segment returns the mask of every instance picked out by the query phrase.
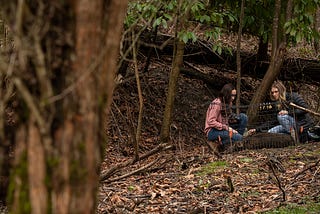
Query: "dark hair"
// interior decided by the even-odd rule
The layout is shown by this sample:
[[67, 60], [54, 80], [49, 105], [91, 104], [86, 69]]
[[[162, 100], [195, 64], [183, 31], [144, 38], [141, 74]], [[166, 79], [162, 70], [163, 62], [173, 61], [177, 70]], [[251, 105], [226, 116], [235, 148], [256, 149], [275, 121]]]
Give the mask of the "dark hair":
[[228, 104], [231, 102], [231, 98], [232, 90], [235, 90], [235, 87], [230, 83], [226, 84], [225, 84], [219, 93], [218, 97], [220, 98], [221, 102]]

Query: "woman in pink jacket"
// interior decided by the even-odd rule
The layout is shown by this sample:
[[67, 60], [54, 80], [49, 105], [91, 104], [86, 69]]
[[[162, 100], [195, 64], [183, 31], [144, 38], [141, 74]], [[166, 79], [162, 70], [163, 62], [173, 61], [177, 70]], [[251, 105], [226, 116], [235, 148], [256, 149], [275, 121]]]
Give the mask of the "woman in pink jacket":
[[[232, 84], [225, 84], [219, 93], [218, 97], [211, 102], [208, 108], [206, 116], [205, 127], [205, 133], [208, 139], [208, 140], [212, 141], [221, 140], [223, 145], [227, 144], [231, 142], [241, 141], [243, 137], [244, 132], [247, 125], [248, 119], [246, 114], [241, 113], [235, 117], [233, 112], [232, 114], [232, 103], [236, 96], [237, 92], [235, 88]], [[231, 117], [238, 122], [230, 124]]]

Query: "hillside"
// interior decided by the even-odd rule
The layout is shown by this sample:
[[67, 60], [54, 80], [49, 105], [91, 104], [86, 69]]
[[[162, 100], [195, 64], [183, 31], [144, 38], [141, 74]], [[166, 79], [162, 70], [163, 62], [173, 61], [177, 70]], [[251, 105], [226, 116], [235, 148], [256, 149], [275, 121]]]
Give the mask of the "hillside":
[[[100, 189], [98, 213], [256, 213], [260, 211], [266, 211], [291, 204], [301, 206], [310, 203], [319, 203], [320, 175], [319, 171], [320, 149], [320, 143], [310, 143], [291, 147], [271, 149], [247, 150], [225, 154], [219, 159], [209, 152], [203, 132], [205, 115], [208, 105], [215, 96], [216, 90], [214, 86], [204, 84], [201, 80], [188, 78], [182, 74], [179, 80], [174, 108], [171, 137], [172, 147], [129, 165], [116, 170], [113, 176], [103, 181]], [[105, 161], [102, 167], [103, 173], [117, 164], [132, 160], [134, 156], [134, 147], [133, 142], [138, 112], [138, 98], [135, 78], [124, 78], [123, 82], [117, 86], [114, 95], [114, 101], [111, 114], [111, 127], [108, 131], [110, 142], [107, 148]], [[140, 77], [144, 101], [143, 127], [139, 147], [140, 155], [149, 152], [158, 145], [166, 94], [170, 64], [164, 61], [152, 61], [149, 72]], [[314, 86], [302, 85], [301, 94], [311, 96], [308, 90]], [[208, 72], [220, 72], [207, 66], [200, 67]], [[249, 96], [255, 91], [248, 91], [244, 88], [242, 94]], [[248, 82], [256, 85], [258, 80], [248, 78]], [[222, 72], [227, 76], [235, 75], [234, 72]], [[319, 204], [308, 208], [308, 209], [319, 208]]]

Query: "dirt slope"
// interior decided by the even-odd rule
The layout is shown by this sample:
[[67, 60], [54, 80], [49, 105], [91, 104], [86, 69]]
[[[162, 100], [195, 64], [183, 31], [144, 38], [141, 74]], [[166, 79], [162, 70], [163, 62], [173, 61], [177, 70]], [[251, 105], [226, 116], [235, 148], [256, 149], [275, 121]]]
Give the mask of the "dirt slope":
[[[310, 202], [320, 202], [319, 192], [320, 182], [319, 162], [320, 158], [320, 143], [310, 143], [297, 146], [278, 149], [247, 150], [230, 154], [224, 154], [220, 160], [210, 153], [205, 143], [205, 137], [203, 133], [205, 114], [208, 105], [214, 96], [214, 92], [199, 80], [191, 80], [181, 75], [179, 83], [175, 105], [171, 139], [174, 148], [157, 154], [117, 171], [111, 179], [115, 179], [120, 176], [151, 164], [148, 168], [125, 178], [111, 182], [105, 181], [100, 185], [98, 213], [256, 213], [293, 203], [300, 205]], [[125, 78], [125, 82], [119, 85], [115, 91], [114, 101], [111, 115], [112, 119], [111, 126], [108, 132], [111, 137], [107, 148], [105, 161], [102, 166], [103, 172], [118, 163], [122, 163], [133, 158], [134, 154], [133, 137], [137, 121], [138, 109], [138, 98], [135, 80]], [[145, 153], [158, 145], [169, 73], [170, 69], [164, 64], [158, 62], [153, 64], [150, 72], [141, 76], [144, 101], [144, 111], [142, 132], [140, 146], [140, 154]]]

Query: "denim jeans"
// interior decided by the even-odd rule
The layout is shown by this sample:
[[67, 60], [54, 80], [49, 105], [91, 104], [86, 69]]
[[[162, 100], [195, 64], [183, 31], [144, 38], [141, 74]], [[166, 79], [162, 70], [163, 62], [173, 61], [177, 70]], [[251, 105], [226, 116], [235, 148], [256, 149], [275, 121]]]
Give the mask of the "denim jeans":
[[294, 118], [288, 115], [277, 115], [277, 119], [280, 125], [278, 125], [268, 130], [269, 133], [283, 133], [290, 134], [290, 129], [295, 128], [296, 125], [295, 122]]
[[223, 144], [227, 144], [231, 142], [241, 141], [243, 138], [243, 134], [247, 125], [248, 119], [246, 114], [242, 113], [240, 113], [239, 116], [239, 122], [231, 125], [232, 128], [238, 131], [238, 133], [233, 133], [231, 138], [230, 139], [229, 132], [230, 131], [224, 130], [218, 130], [212, 127], [208, 134], [208, 140], [213, 141], [218, 139], [219, 136]]
[[241, 113], [238, 115], [239, 119], [238, 123], [233, 124], [229, 125], [234, 129], [237, 130], [240, 135], [243, 135], [247, 126], [248, 120], [248, 118], [246, 114], [242, 113]]

